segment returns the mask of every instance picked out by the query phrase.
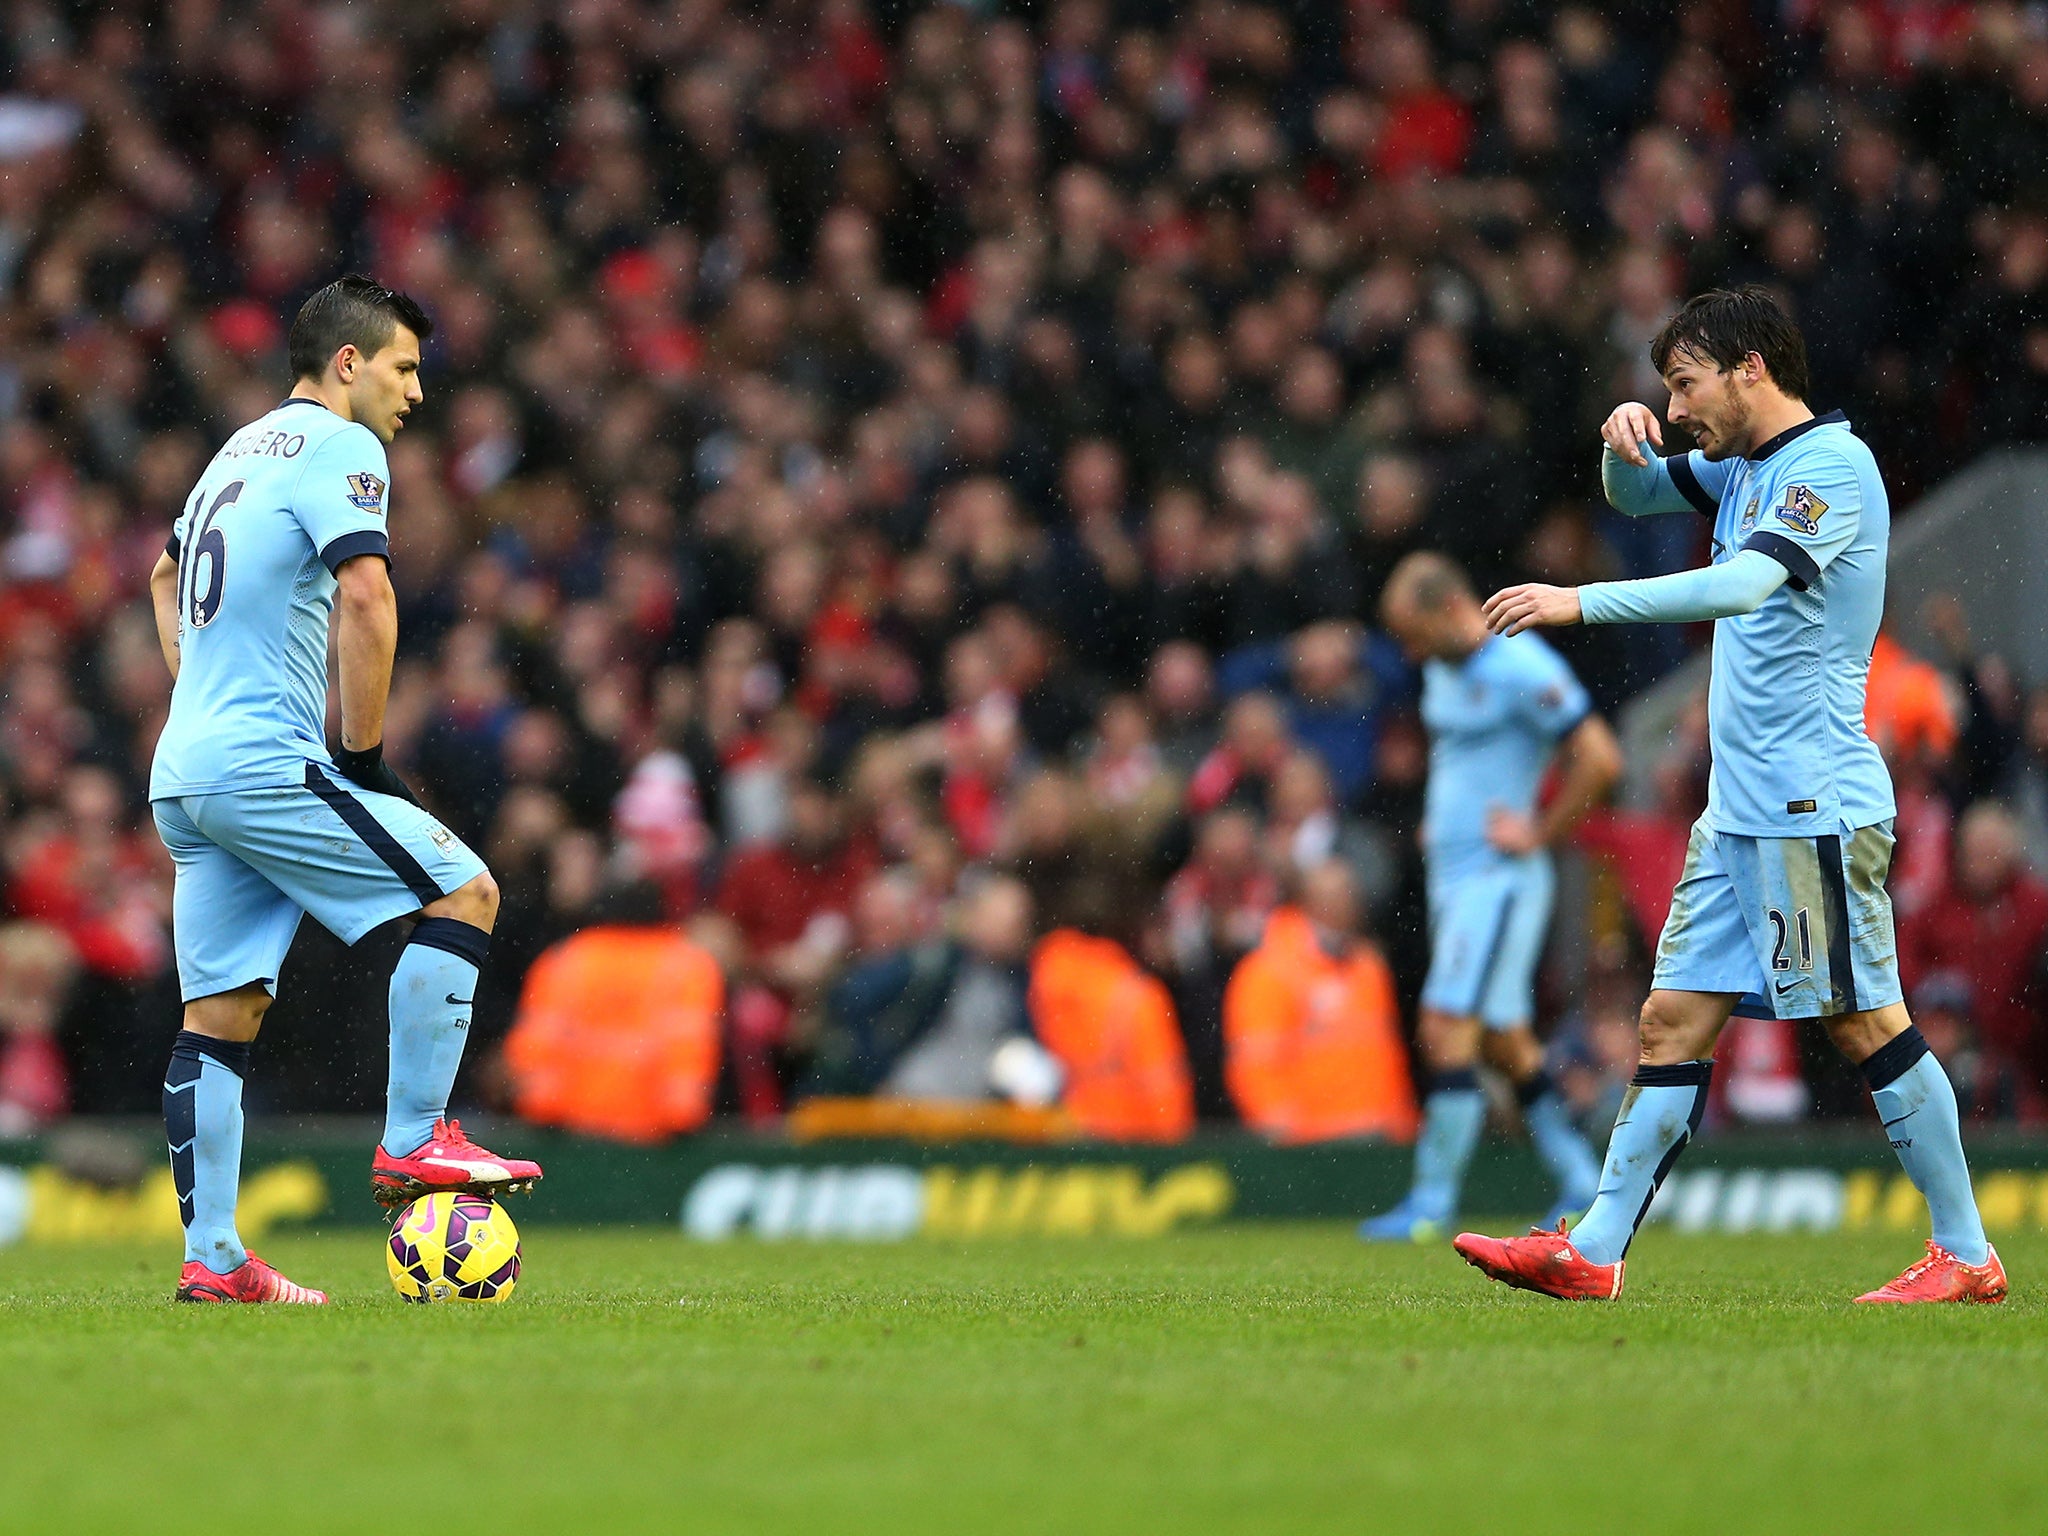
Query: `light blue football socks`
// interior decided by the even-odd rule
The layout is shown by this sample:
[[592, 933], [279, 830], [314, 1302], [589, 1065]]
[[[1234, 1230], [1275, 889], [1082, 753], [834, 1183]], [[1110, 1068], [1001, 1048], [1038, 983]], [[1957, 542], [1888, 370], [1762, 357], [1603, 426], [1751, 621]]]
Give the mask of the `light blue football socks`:
[[1968, 1265], [1981, 1265], [1988, 1260], [1989, 1248], [1978, 1210], [1961, 1141], [1957, 1101], [1950, 1080], [1916, 1027], [1910, 1026], [1866, 1059], [1861, 1066], [1890, 1142], [1915, 1187], [1924, 1195], [1930, 1210], [1933, 1240]]
[[1537, 1154], [1558, 1185], [1559, 1204], [1582, 1211], [1593, 1199], [1600, 1180], [1600, 1165], [1589, 1143], [1577, 1128], [1547, 1071], [1541, 1071], [1515, 1087], [1524, 1122]]
[[1658, 1066], [1640, 1065], [1624, 1099], [1610, 1141], [1596, 1199], [1584, 1218], [1571, 1232], [1571, 1243], [1585, 1259], [1598, 1264], [1615, 1263], [1625, 1254], [1658, 1189], [1699, 1126], [1704, 1113], [1712, 1069], [1711, 1059]]
[[250, 1048], [247, 1043], [225, 1041], [181, 1030], [175, 1041], [164, 1085], [164, 1113], [174, 1180], [185, 1236], [185, 1260], [204, 1263], [213, 1274], [225, 1274], [243, 1265], [247, 1256], [235, 1226], [243, 1136], [242, 1089]]
[[429, 917], [419, 920], [393, 974], [389, 994], [390, 1042], [387, 1114], [381, 1145], [391, 1156], [404, 1157], [428, 1142], [436, 1120], [444, 1116], [468, 1037], [480, 968], [487, 954], [491, 935], [474, 926], [451, 918]]
[[1418, 1218], [1442, 1222], [1455, 1215], [1467, 1168], [1484, 1125], [1487, 1103], [1475, 1068], [1467, 1067], [1435, 1073], [1424, 1106], [1424, 1119], [1415, 1149], [1413, 1189], [1401, 1208]]

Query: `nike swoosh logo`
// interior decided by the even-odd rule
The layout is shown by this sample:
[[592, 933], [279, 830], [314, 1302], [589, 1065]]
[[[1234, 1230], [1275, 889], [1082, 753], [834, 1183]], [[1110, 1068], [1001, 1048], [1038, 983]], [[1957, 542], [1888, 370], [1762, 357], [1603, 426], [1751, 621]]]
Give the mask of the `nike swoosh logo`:
[[475, 998], [461, 999], [451, 993], [446, 995], [444, 1000], [448, 1005], [457, 1006], [471, 1006]]
[[1802, 984], [1796, 980], [1791, 982], [1779, 982], [1774, 984], [1777, 994], [1782, 995]]

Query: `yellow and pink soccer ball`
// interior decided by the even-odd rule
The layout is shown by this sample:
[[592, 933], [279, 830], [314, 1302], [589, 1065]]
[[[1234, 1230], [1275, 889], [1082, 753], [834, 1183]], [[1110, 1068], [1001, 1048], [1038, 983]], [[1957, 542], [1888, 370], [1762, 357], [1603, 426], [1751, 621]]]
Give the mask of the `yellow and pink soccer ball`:
[[395, 1221], [385, 1253], [393, 1286], [404, 1301], [423, 1304], [447, 1301], [502, 1302], [511, 1295], [521, 1270], [520, 1239], [515, 1225], [499, 1204], [482, 1194], [441, 1191], [422, 1196], [406, 1206]]

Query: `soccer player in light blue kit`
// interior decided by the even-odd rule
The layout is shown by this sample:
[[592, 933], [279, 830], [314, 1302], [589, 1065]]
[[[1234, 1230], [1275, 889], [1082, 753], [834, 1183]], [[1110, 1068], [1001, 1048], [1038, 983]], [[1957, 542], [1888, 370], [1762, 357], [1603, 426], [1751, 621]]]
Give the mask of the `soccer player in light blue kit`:
[[[150, 791], [154, 820], [175, 864], [174, 937], [185, 1013], [165, 1081], [165, 1117], [186, 1242], [179, 1301], [324, 1303], [245, 1249], [234, 1225], [242, 1146], [242, 1076], [288, 949], [305, 912], [350, 944], [392, 918], [418, 916], [390, 986], [390, 1071], [385, 1128], [372, 1162], [372, 1193], [391, 1206], [437, 1188], [498, 1192], [531, 1187], [541, 1169], [478, 1148], [445, 1115], [499, 898], [483, 862], [425, 811], [382, 758], [382, 733], [397, 633], [387, 534], [387, 446], [422, 393], [417, 373], [430, 324], [414, 301], [353, 275], [308, 299], [289, 333], [296, 387], [284, 404], [232, 435], [201, 476], [150, 579], [158, 632], [174, 682], [170, 714], [155, 751]], [[330, 619], [335, 618], [342, 742], [331, 755], [324, 739]]]
[[[1483, 1128], [1487, 1104], [1476, 1070], [1482, 1055], [1512, 1082], [1534, 1146], [1558, 1184], [1551, 1223], [1579, 1215], [1594, 1201], [1600, 1167], [1544, 1068], [1544, 1053], [1532, 1030], [1534, 980], [1549, 926], [1554, 883], [1550, 851], [1609, 789], [1621, 771], [1620, 748], [1567, 664], [1536, 635], [1493, 636], [1464, 572], [1442, 555], [1419, 551], [1392, 571], [1382, 598], [1383, 622], [1423, 670], [1422, 716], [1432, 746], [1423, 831], [1433, 961], [1422, 994], [1417, 1043], [1427, 1075], [1412, 1189], [1399, 1206], [1360, 1225], [1360, 1236], [1379, 1241], [1435, 1241], [1456, 1213], [1466, 1169]], [[1564, 764], [1558, 792], [1539, 812], [1538, 791], [1553, 760]]]
[[1534, 584], [1507, 589], [1487, 601], [1486, 617], [1499, 634], [1570, 623], [1715, 621], [1709, 711], [1713, 763], [1708, 805], [1694, 829], [1640, 1020], [1640, 1064], [1613, 1131], [1597, 1199], [1580, 1225], [1508, 1240], [1461, 1234], [1457, 1251], [1496, 1280], [1565, 1299], [1608, 1299], [1621, 1293], [1626, 1251], [1658, 1188], [1701, 1123], [1716, 1040], [1732, 1012], [1821, 1021], [1838, 1048], [1861, 1068], [1893, 1147], [1932, 1213], [1926, 1256], [1859, 1302], [2001, 1302], [2007, 1278], [1983, 1231], [1961, 1142], [1954, 1089], [1902, 1005], [1891, 907], [1885, 889], [1894, 805], [1887, 769], [1863, 727], [1868, 664], [1883, 609], [1890, 513], [1874, 457], [1839, 413], [1817, 417], [1808, 407], [1804, 338], [1766, 289], [1748, 288], [1691, 299], [1652, 342], [1651, 358], [1670, 393], [1669, 421], [1690, 427], [1696, 450], [1665, 458], [1656, 416], [1642, 404], [1623, 404], [1605, 422], [1602, 478], [1610, 503], [1629, 516], [1693, 512], [1713, 519], [1712, 564], [1674, 575], [1566, 589]]

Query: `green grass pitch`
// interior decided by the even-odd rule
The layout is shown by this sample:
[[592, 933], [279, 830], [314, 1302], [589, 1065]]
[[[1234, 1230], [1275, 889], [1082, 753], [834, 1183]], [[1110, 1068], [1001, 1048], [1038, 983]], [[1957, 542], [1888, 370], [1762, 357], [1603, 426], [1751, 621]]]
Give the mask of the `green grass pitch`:
[[1567, 1306], [1492, 1286], [1443, 1248], [1368, 1250], [1335, 1226], [1243, 1226], [1153, 1240], [699, 1246], [670, 1233], [529, 1230], [520, 1292], [504, 1307], [403, 1307], [389, 1291], [375, 1234], [284, 1237], [265, 1246], [287, 1272], [337, 1295], [332, 1310], [173, 1308], [170, 1253], [94, 1247], [0, 1251], [0, 1530], [25, 1532], [530, 1533], [1631, 1532], [2038, 1531], [2048, 1527], [2048, 1236], [2007, 1239], [2015, 1297], [1998, 1308], [1877, 1310], [1846, 1302], [1911, 1259], [1916, 1244], [1894, 1236], [1644, 1237], [1620, 1304]]

